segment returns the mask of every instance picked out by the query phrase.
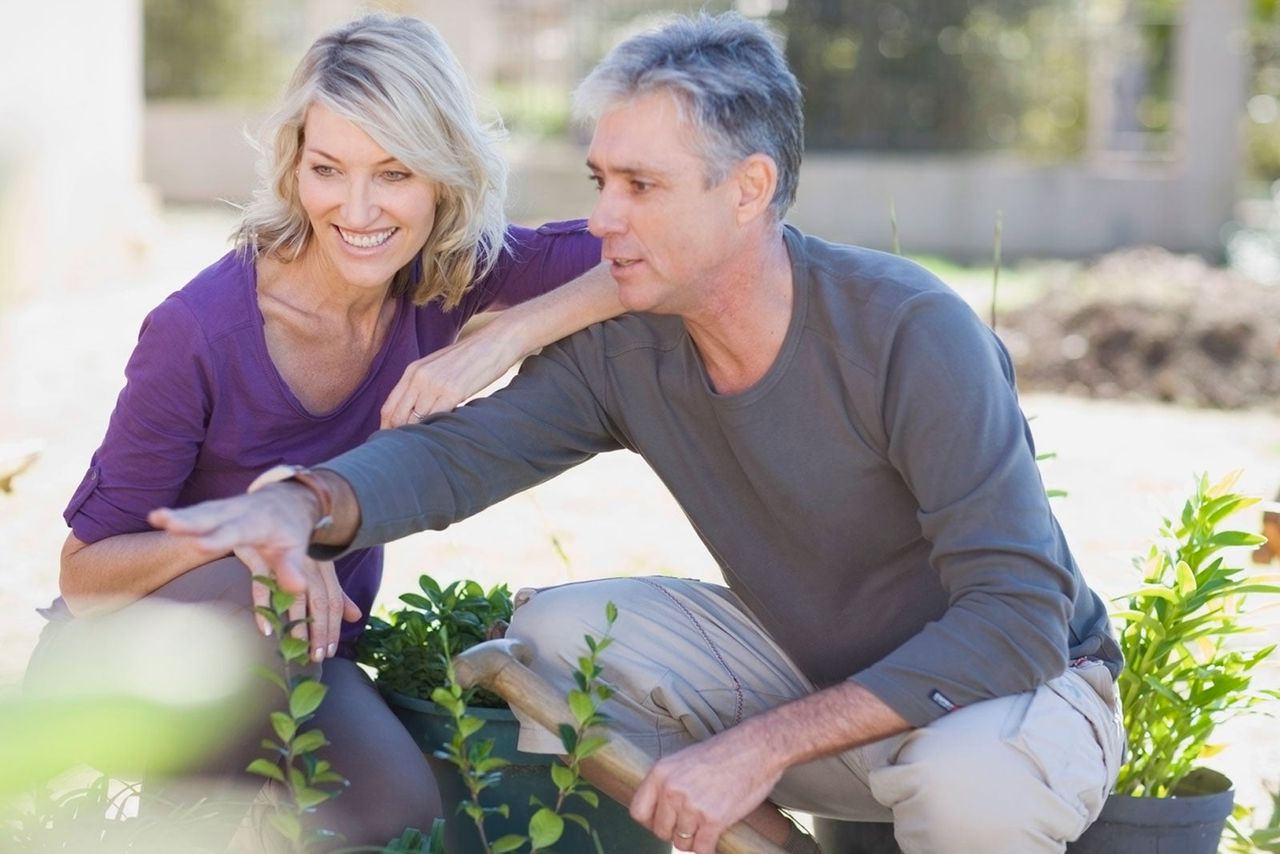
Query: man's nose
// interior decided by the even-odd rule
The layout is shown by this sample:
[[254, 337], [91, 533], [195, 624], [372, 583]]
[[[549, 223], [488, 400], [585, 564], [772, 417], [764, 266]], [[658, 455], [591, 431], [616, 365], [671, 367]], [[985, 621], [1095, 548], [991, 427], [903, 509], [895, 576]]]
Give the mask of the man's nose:
[[588, 230], [596, 237], [603, 237], [620, 233], [625, 229], [625, 225], [620, 206], [612, 193], [606, 188], [601, 191], [594, 207], [588, 219]]

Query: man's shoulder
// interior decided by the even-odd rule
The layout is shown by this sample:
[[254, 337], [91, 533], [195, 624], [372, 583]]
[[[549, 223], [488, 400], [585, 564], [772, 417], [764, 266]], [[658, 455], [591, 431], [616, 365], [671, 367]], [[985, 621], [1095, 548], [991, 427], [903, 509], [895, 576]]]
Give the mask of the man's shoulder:
[[884, 355], [907, 329], [914, 329], [922, 317], [945, 318], [940, 322], [949, 329], [972, 328], [976, 318], [964, 299], [923, 266], [900, 256], [863, 247], [838, 244], [792, 231], [790, 243], [799, 257], [792, 260], [805, 301], [805, 332], [842, 360], [857, 365], [862, 371], [874, 374], [884, 365]]
[[564, 343], [581, 353], [590, 352], [602, 359], [608, 360], [631, 353], [652, 352], [656, 354], [672, 351], [680, 346], [685, 336], [685, 330], [680, 317], [645, 313], [626, 313], [616, 317], [590, 326], [564, 339]]
[[956, 294], [934, 274], [916, 262], [898, 255], [855, 245], [836, 243], [789, 228], [795, 239], [790, 244], [801, 252], [800, 266], [813, 282], [836, 287], [849, 297], [889, 304], [900, 304], [922, 293]]

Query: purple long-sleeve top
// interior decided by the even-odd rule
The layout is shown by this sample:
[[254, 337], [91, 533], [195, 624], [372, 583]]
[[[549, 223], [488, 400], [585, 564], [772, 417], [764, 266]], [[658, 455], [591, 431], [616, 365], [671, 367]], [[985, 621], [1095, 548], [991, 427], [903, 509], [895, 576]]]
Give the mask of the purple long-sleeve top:
[[[145, 516], [159, 506], [179, 507], [241, 493], [260, 471], [283, 462], [312, 465], [355, 447], [379, 429], [380, 409], [409, 363], [453, 342], [464, 323], [477, 312], [508, 307], [545, 292], [583, 273], [599, 261], [600, 247], [581, 221], [548, 224], [536, 229], [508, 228], [508, 245], [491, 272], [468, 291], [459, 306], [446, 312], [436, 302], [415, 307], [407, 296], [400, 299], [389, 332], [364, 379], [341, 405], [320, 415], [307, 410], [289, 389], [269, 357], [256, 292], [256, 275], [253, 260], [230, 252], [160, 304], [144, 320], [137, 345], [126, 367], [126, 379], [102, 443], [63, 514], [76, 538], [89, 544], [114, 535], [151, 530]], [[336, 569], [342, 588], [367, 615], [380, 584], [383, 555], [379, 546], [355, 552], [338, 560]], [[343, 624], [341, 653], [350, 656], [363, 624]]]

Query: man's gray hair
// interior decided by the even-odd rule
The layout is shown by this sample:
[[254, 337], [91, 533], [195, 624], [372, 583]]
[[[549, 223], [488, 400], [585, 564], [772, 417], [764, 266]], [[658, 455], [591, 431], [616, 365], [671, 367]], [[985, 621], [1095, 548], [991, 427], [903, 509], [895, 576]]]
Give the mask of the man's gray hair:
[[678, 17], [659, 29], [634, 36], [613, 49], [577, 88], [574, 100], [575, 115], [588, 122], [597, 121], [605, 112], [626, 102], [661, 91], [670, 91], [700, 137], [701, 153], [708, 165], [708, 183], [718, 185], [738, 162], [755, 153], [771, 156], [777, 167], [779, 181], [770, 207], [779, 221], [794, 202], [803, 148], [803, 118], [801, 90], [773, 36], [765, 27], [733, 13], [705, 15]]

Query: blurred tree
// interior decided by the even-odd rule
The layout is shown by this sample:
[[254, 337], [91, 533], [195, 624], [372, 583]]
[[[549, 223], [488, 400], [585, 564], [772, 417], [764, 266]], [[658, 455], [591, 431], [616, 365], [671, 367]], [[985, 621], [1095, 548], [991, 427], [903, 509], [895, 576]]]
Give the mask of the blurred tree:
[[148, 99], [199, 99], [265, 101], [275, 96], [282, 82], [281, 59], [271, 36], [272, 24], [301, 4], [296, 0], [270, 0], [261, 3], [250, 0], [204, 0], [194, 3], [183, 0], [144, 0], [144, 66], [145, 94]]
[[1246, 138], [1247, 150], [1247, 172], [1252, 178], [1269, 182], [1280, 181], [1280, 3], [1275, 0], [1253, 0], [1249, 38], [1253, 61], [1247, 110]]
[[1084, 123], [1085, 53], [1079, 3], [1057, 0], [790, 0], [777, 21], [787, 32], [787, 55], [806, 92], [807, 144], [814, 149], [846, 149], [960, 151], [1012, 147], [1050, 156], [1070, 156], [1081, 151]]

